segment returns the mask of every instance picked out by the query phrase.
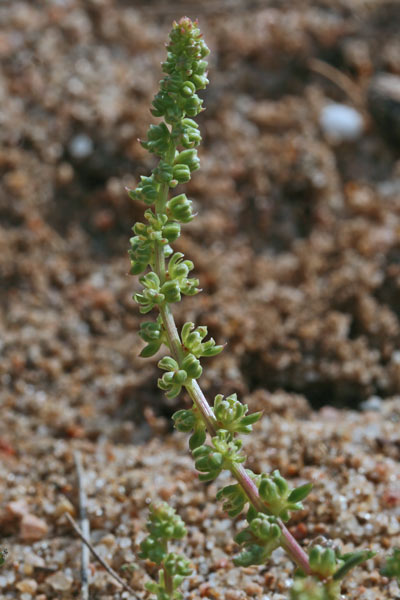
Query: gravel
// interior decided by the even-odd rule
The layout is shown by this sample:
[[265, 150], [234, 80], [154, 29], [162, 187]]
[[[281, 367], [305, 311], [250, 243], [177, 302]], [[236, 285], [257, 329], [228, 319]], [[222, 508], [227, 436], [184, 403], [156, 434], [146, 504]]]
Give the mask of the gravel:
[[[286, 5], [206, 0], [196, 7], [184, 2], [125, 2], [114, 0], [70, 0], [34, 3], [18, 0], [0, 5], [0, 170], [0, 406], [0, 528], [10, 556], [0, 575], [3, 598], [50, 600], [80, 595], [79, 544], [64, 515], [78, 516], [73, 451], [79, 448], [84, 458], [92, 541], [103, 557], [144, 597], [143, 580], [154, 575], [153, 567], [136, 559], [149, 501], [160, 496], [175, 506], [190, 528], [185, 550], [196, 569], [185, 590], [185, 598], [285, 600], [294, 570], [281, 551], [276, 552], [267, 568], [235, 569], [233, 535], [241, 521], [232, 523], [215, 503], [216, 484], [199, 484], [183, 436], [171, 433], [171, 413], [187, 405], [185, 397], [168, 403], [156, 387], [157, 361], [138, 358], [142, 345], [137, 333], [142, 318], [131, 298], [140, 284], [128, 275], [127, 247], [133, 223], [142, 217], [143, 207], [132, 203], [125, 191], [152, 167], [152, 161], [137, 140], [145, 135], [171, 20], [185, 13], [197, 17], [211, 50], [210, 87], [203, 93], [207, 110], [199, 119], [202, 131], [201, 166], [186, 189], [199, 212], [176, 246], [194, 261], [204, 294], [184, 300], [175, 314], [180, 326], [187, 320], [205, 323], [218, 343], [229, 342], [226, 350], [206, 365], [201, 383], [208, 395], [237, 392], [254, 410], [264, 410], [264, 419], [246, 445], [250, 467], [257, 471], [278, 468], [295, 483], [311, 479], [315, 486], [305, 509], [289, 526], [303, 544], [319, 535], [330, 537], [346, 550], [367, 546], [381, 553], [347, 578], [345, 599], [397, 598], [398, 586], [378, 575], [384, 552], [399, 544], [400, 292], [400, 184], [396, 134], [400, 54], [397, 4], [388, 2], [330, 2], [329, 7], [306, 0]], [[321, 131], [320, 116], [326, 106], [342, 105], [355, 110], [345, 90], [308, 68], [313, 57], [349, 75], [363, 100], [364, 131], [351, 140], [332, 141]], [[94, 561], [90, 566], [93, 598], [128, 598]], [[141, 568], [120, 570], [133, 562]]]

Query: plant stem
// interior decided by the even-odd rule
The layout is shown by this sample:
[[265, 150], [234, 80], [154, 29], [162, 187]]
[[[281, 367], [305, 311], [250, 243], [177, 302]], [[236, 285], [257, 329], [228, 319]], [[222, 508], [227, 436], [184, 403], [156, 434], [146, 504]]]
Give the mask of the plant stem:
[[208, 433], [213, 437], [217, 435], [217, 430], [218, 430], [215, 417], [212, 410], [199, 385], [196, 380], [191, 380], [190, 383], [186, 383], [184, 387], [185, 387], [189, 395], [193, 401], [200, 413], [206, 426]]
[[[202, 417], [208, 432], [212, 437], [216, 436], [218, 428], [213, 411], [196, 380], [191, 379], [184, 386]], [[170, 306], [166, 303], [159, 306], [160, 313], [166, 333], [169, 348], [175, 360], [180, 364], [184, 356], [181, 341]], [[233, 476], [241, 486], [249, 501], [258, 512], [265, 512], [268, 506], [261, 500], [257, 487], [242, 465], [233, 464], [230, 469]], [[283, 540], [281, 544], [293, 561], [307, 574], [312, 574], [309, 564], [308, 556], [290, 533], [282, 521], [278, 520], [282, 533]], [[162, 244], [155, 242], [155, 260], [154, 269], [160, 280], [161, 284], [165, 282], [165, 258]], [[169, 188], [168, 184], [162, 184], [155, 205], [156, 215], [165, 215]], [[173, 165], [176, 148], [172, 141], [169, 150], [165, 158], [166, 162]]]
[[[199, 385], [196, 380], [190, 380], [190, 382], [185, 384], [185, 388], [199, 411], [203, 419], [209, 434], [213, 437], [217, 434], [217, 429], [214, 414]], [[233, 464], [230, 470], [232, 474], [241, 486], [250, 502], [258, 512], [265, 512], [266, 505], [261, 499], [257, 487], [247, 473], [243, 465], [239, 465]], [[169, 346], [174, 358], [178, 363], [182, 360], [183, 354], [181, 342], [174, 318], [169, 305], [160, 306], [160, 312], [166, 332]], [[290, 533], [282, 521], [278, 521], [283, 537], [282, 546], [297, 565], [301, 569], [307, 574], [311, 574], [312, 572], [309, 565], [308, 556]], [[156, 261], [155, 270], [158, 276], [165, 270], [165, 259], [163, 253], [156, 253]]]
[[278, 522], [282, 532], [283, 540], [281, 545], [292, 559], [302, 571], [308, 575], [312, 575], [312, 569], [310, 568], [308, 556], [307, 554], [291, 534], [283, 522], [278, 518]]
[[[233, 464], [230, 470], [232, 474], [241, 486], [253, 507], [259, 512], [265, 512], [267, 506], [261, 499], [257, 487], [246, 471], [243, 465]], [[312, 573], [309, 564], [308, 556], [288, 530], [282, 521], [279, 518], [278, 523], [282, 532], [283, 540], [281, 544], [291, 558], [301, 570], [308, 574]], [[194, 403], [200, 412], [206, 425], [208, 431], [212, 437], [216, 435], [215, 420], [212, 410], [196, 380], [190, 384], [186, 384], [185, 387]], [[212, 423], [210, 428], [208, 424], [211, 419], [209, 415], [212, 415]]]
[[[180, 363], [184, 356], [180, 338], [176, 326], [175, 321], [169, 306], [166, 304], [160, 306], [160, 312], [165, 330], [166, 330], [169, 346], [174, 359], [179, 363]], [[156, 273], [159, 274], [157, 267], [156, 269]]]
[[163, 564], [164, 582], [165, 586], [165, 590], [169, 596], [171, 599], [173, 595], [173, 578], [167, 570]]

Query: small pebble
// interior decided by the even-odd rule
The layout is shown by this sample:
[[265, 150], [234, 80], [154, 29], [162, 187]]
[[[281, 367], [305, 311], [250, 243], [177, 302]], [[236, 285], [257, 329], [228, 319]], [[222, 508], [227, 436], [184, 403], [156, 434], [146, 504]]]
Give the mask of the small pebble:
[[75, 510], [72, 504], [67, 498], [64, 498], [60, 500], [60, 501], [56, 506], [54, 514], [57, 518], [58, 517], [66, 513], [70, 514], [72, 517], [75, 513]]
[[65, 575], [63, 572], [59, 571], [47, 577], [46, 581], [54, 590], [59, 591], [68, 591], [71, 586], [73, 581], [72, 577]]
[[365, 411], [372, 411], [379, 412], [382, 408], [382, 400], [383, 399], [378, 396], [372, 396], [369, 398], [364, 402], [360, 404], [361, 409]]
[[23, 500], [16, 500], [18, 501], [13, 501], [7, 504], [6, 508], [11, 515], [15, 517], [19, 517], [21, 518], [26, 514], [28, 513], [28, 508], [26, 502]]
[[38, 584], [34, 579], [24, 579], [15, 585], [20, 592], [25, 593], [33, 594], [37, 591]]
[[22, 517], [20, 528], [20, 536], [22, 540], [27, 541], [33, 541], [42, 539], [46, 535], [48, 530], [48, 526], [44, 520], [39, 518], [32, 514], [28, 513]]
[[79, 159], [87, 158], [93, 151], [93, 142], [91, 138], [85, 134], [79, 134], [74, 137], [70, 142], [68, 147], [71, 154], [74, 158]]
[[332, 103], [324, 107], [321, 112], [319, 119], [320, 125], [325, 135], [333, 141], [336, 142], [353, 141], [360, 137], [363, 131], [364, 124], [362, 115], [355, 109], [349, 106], [342, 104]]

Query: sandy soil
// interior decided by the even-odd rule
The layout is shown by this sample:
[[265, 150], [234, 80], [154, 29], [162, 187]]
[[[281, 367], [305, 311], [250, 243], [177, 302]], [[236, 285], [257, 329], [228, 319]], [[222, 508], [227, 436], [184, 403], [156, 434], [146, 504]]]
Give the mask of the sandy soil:
[[[208, 395], [237, 392], [254, 408], [263, 408], [266, 417], [246, 447], [253, 470], [278, 468], [295, 482], [311, 478], [316, 486], [304, 512], [290, 526], [304, 545], [317, 535], [327, 535], [348, 548], [365, 546], [384, 551], [400, 542], [400, 221], [399, 104], [373, 92], [380, 73], [400, 77], [399, 7], [396, 2], [340, 0], [333, 2], [244, 2], [204, 0], [197, 8], [188, 2], [131, 2], [120, 0], [68, 0], [31, 3], [15, 1], [0, 5], [0, 291], [0, 458], [1, 542], [11, 553], [0, 573], [0, 597], [45, 600], [80, 597], [79, 544], [63, 514], [76, 511], [76, 479], [72, 450], [80, 448], [84, 459], [93, 543], [143, 598], [143, 571], [150, 577], [153, 569], [135, 558], [150, 497], [169, 499], [189, 525], [188, 553], [195, 568], [185, 597], [286, 599], [293, 569], [278, 551], [268, 568], [234, 569], [232, 535], [241, 522], [231, 523], [214, 502], [216, 486], [197, 483], [184, 436], [171, 434], [170, 417], [187, 399], [167, 403], [156, 387], [157, 360], [140, 360], [139, 313], [131, 298], [139, 283], [128, 275], [127, 247], [132, 224], [141, 217], [143, 207], [131, 203], [124, 190], [150, 169], [153, 162], [137, 142], [150, 122], [149, 104], [157, 86], [170, 22], [184, 14], [198, 18], [211, 50], [210, 85], [204, 95], [202, 167], [186, 188], [199, 213], [176, 246], [194, 260], [204, 294], [184, 300], [175, 315], [179, 324], [190, 318], [206, 325], [218, 342], [228, 342], [227, 350], [209, 362], [201, 382]], [[348, 579], [345, 598], [365, 600], [398, 598], [400, 589], [379, 576], [380, 555]], [[322, 109], [333, 101], [355, 107], [364, 120], [364, 130], [352, 141], [333, 141], [321, 125]], [[94, 562], [91, 589], [93, 598], [127, 598]], [[314, 58], [350, 77], [336, 82], [316, 72]], [[131, 572], [120, 567], [134, 562], [141, 567]]]

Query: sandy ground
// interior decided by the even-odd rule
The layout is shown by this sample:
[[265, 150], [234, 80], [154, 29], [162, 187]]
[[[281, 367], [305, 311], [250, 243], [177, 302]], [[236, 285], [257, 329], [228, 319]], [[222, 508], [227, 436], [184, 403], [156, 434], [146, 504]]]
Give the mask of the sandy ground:
[[[128, 275], [127, 249], [131, 226], [144, 212], [123, 191], [151, 168], [153, 162], [137, 142], [150, 122], [149, 104], [157, 86], [170, 22], [184, 14], [198, 18], [210, 49], [210, 85], [204, 94], [202, 167], [186, 188], [199, 213], [176, 246], [194, 261], [204, 294], [184, 300], [175, 315], [179, 324], [189, 319], [207, 325], [218, 342], [228, 342], [227, 350], [207, 363], [201, 382], [208, 395], [237, 391], [252, 408], [262, 408], [266, 416], [245, 447], [253, 470], [278, 468], [295, 482], [312, 479], [316, 485], [304, 512], [289, 525], [303, 544], [322, 534], [347, 547], [370, 547], [383, 552], [348, 579], [345, 598], [367, 600], [399, 598], [398, 584], [386, 582], [378, 573], [382, 553], [400, 542], [400, 424], [400, 228], [399, 103], [374, 91], [381, 73], [391, 74], [390, 88], [400, 75], [399, 6], [394, 1], [201, 2], [134, 2], [111, 0], [12, 1], [0, 5], [0, 379], [0, 502], [1, 543], [11, 555], [0, 573], [0, 597], [43, 600], [80, 597], [79, 544], [63, 514], [76, 511], [76, 478], [72, 451], [80, 449], [84, 460], [93, 543], [143, 598], [143, 578], [155, 573], [136, 557], [149, 500], [160, 496], [169, 499], [189, 525], [187, 550], [195, 569], [185, 597], [286, 599], [293, 569], [278, 551], [267, 568], [233, 569], [233, 534], [241, 522], [231, 523], [214, 502], [216, 486], [198, 483], [183, 435], [171, 434], [170, 415], [187, 401], [185, 397], [168, 404], [156, 387], [157, 359], [144, 361], [137, 356], [142, 345], [137, 333], [141, 317], [131, 298], [139, 283]], [[333, 141], [320, 119], [325, 107], [334, 102], [356, 108], [364, 126], [352, 140]], [[92, 598], [126, 598], [97, 564], [92, 563]], [[312, 59], [335, 68], [327, 78]], [[121, 568], [134, 562], [139, 568]]]

